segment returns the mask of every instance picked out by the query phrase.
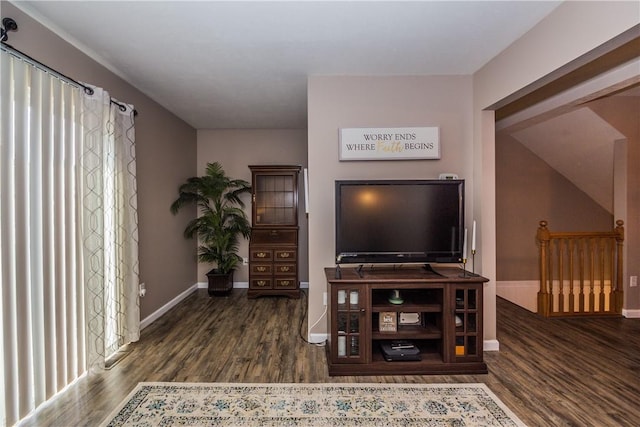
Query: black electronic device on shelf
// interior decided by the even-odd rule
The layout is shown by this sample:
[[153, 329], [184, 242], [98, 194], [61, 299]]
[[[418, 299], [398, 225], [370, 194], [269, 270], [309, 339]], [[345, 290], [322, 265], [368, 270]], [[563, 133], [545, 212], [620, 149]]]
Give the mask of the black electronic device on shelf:
[[386, 361], [421, 361], [420, 349], [414, 345], [411, 341], [403, 340], [393, 340], [391, 341], [384, 341], [380, 344], [382, 355]]

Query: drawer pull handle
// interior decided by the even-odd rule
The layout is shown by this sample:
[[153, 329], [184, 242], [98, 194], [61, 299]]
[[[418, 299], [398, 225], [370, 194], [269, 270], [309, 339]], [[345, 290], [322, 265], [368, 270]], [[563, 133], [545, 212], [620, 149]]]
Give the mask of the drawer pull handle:
[[289, 258], [290, 256], [290, 254], [288, 253], [281, 253], [280, 256], [280, 258]]
[[290, 282], [291, 281], [285, 280], [284, 280], [280, 282], [281, 286], [289, 286]]
[[287, 266], [283, 266], [282, 268], [281, 266], [281, 271], [283, 272], [287, 272], [291, 269]]
[[264, 258], [268, 255], [264, 252], [258, 252], [260, 253], [256, 253], [256, 257], [260, 258]]
[[256, 282], [257, 285], [262, 287], [266, 285], [266, 281], [262, 280], [260, 280]]
[[259, 267], [256, 267], [256, 270], [260, 272], [264, 272], [266, 271], [266, 267], [261, 266], [257, 266]]

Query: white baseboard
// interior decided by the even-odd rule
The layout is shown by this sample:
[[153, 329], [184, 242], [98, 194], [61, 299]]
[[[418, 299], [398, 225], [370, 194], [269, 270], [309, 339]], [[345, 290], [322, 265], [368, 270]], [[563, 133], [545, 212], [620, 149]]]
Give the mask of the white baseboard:
[[499, 351], [499, 344], [498, 340], [484, 340], [483, 345], [483, 351]]
[[[234, 280], [233, 287], [235, 289], [247, 289], [249, 286], [248, 282], [235, 282]], [[198, 282], [196, 286], [200, 289], [207, 289], [208, 287], [208, 282]]]
[[539, 281], [533, 280], [528, 281], [496, 281], [496, 292], [497, 296], [501, 297], [532, 312], [537, 313], [537, 293], [539, 289]]
[[318, 344], [326, 341], [328, 337], [328, 333], [312, 333], [311, 335], [310, 333], [308, 338], [311, 343]]
[[622, 311], [622, 315], [626, 318], [640, 318], [640, 309], [623, 309]]
[[186, 290], [180, 294], [140, 322], [140, 330], [144, 329], [167, 312], [172, 308], [179, 303], [196, 290], [199, 286], [199, 284], [194, 284]]

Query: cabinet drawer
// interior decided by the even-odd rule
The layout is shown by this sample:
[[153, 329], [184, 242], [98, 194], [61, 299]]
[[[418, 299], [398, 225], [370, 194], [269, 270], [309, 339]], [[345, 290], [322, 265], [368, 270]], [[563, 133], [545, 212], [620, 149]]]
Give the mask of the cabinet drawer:
[[273, 253], [271, 250], [265, 249], [251, 249], [250, 252], [250, 260], [253, 262], [269, 262], [273, 260]]
[[251, 269], [251, 274], [260, 275], [271, 275], [273, 271], [273, 266], [270, 264], [253, 264], [252, 262]]
[[274, 252], [275, 261], [289, 261], [293, 262], [296, 261], [297, 257], [297, 251], [295, 250], [286, 250], [276, 249]]
[[253, 228], [251, 234], [251, 242], [259, 244], [290, 244], [294, 245], [297, 244], [297, 229], [270, 229], [260, 230]]
[[279, 277], [275, 278], [275, 288], [280, 289], [295, 289], [297, 284], [296, 278], [294, 277]]
[[274, 265], [275, 270], [275, 274], [296, 274], [296, 264], [286, 264], [282, 263], [282, 264], [279, 263]]
[[272, 289], [273, 287], [271, 278], [252, 278], [250, 282], [250, 288], [255, 289]]

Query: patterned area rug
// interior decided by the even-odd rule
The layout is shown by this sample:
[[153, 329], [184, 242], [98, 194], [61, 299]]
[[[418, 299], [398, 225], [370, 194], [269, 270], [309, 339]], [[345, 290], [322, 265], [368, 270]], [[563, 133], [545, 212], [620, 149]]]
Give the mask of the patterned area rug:
[[117, 409], [103, 422], [102, 426], [295, 426], [506, 426], [525, 426], [484, 384], [235, 384], [213, 383], [140, 383]]

